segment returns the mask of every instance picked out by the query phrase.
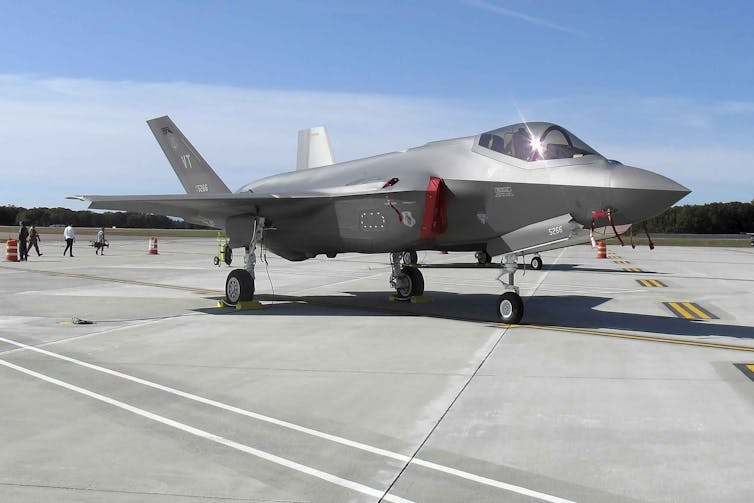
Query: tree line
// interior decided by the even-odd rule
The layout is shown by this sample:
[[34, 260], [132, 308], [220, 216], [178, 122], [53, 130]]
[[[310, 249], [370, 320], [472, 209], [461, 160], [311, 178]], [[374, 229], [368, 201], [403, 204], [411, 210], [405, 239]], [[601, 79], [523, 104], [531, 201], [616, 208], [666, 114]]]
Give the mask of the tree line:
[[53, 208], [41, 207], [28, 209], [14, 206], [0, 206], [0, 225], [10, 226], [17, 225], [22, 221], [29, 225], [44, 226], [59, 225], [72, 225], [76, 227], [101, 227], [171, 229], [202, 229], [207, 227], [187, 223], [181, 220], [174, 220], [165, 216], [132, 212], [113, 212], [97, 213], [86, 210], [76, 211], [59, 207]]
[[724, 234], [738, 234], [744, 232], [754, 233], [754, 200], [750, 203], [739, 202], [717, 203], [712, 203], [701, 205], [688, 205], [672, 207], [666, 212], [647, 221], [649, 231], [656, 233]]
[[[754, 199], [751, 203], [735, 202], [677, 206], [656, 217], [647, 221], [650, 232], [657, 233], [728, 234], [737, 234], [743, 232], [754, 232]], [[174, 220], [164, 216], [131, 212], [113, 212], [97, 213], [85, 210], [76, 211], [65, 208], [27, 208], [12, 206], [0, 206], [0, 225], [18, 225], [20, 221], [39, 226], [62, 225], [70, 224], [79, 227], [161, 228], [169, 229], [176, 228], [185, 229], [205, 227]]]

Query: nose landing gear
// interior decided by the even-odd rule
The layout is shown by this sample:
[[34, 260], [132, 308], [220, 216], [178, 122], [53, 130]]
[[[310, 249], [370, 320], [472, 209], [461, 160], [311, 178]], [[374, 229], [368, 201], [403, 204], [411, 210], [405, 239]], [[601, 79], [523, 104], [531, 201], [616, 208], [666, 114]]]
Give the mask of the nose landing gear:
[[[515, 254], [505, 254], [503, 263], [504, 269], [497, 279], [504, 285], [505, 292], [498, 297], [497, 302], [497, 316], [499, 321], [508, 324], [518, 324], [522, 319], [524, 312], [524, 308], [523, 303], [519, 294], [519, 288], [514, 285], [514, 275], [518, 268], [517, 258]], [[508, 274], [508, 283], [503, 280], [504, 274]]]

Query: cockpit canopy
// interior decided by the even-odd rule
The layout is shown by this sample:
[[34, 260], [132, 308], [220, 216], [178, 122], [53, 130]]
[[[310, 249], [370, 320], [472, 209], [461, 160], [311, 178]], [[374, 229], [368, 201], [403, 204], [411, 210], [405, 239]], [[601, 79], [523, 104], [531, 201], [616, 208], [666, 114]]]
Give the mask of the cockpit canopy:
[[506, 155], [526, 161], [579, 158], [588, 155], [599, 155], [598, 153], [566, 129], [554, 124], [545, 122], [530, 122], [511, 125], [481, 134], [478, 141], [479, 146]]

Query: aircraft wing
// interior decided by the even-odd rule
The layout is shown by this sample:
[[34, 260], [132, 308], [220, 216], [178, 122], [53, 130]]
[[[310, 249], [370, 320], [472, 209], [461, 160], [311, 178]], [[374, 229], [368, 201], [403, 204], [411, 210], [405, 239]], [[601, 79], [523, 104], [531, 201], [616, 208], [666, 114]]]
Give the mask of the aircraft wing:
[[68, 198], [84, 201], [90, 201], [89, 209], [120, 210], [179, 217], [189, 222], [222, 228], [227, 218], [238, 215], [264, 216], [270, 218], [275, 218], [282, 215], [291, 215], [308, 212], [327, 203], [332, 196], [321, 194], [289, 194], [283, 195], [244, 192], [240, 193], [224, 193], [164, 195], [122, 195], [118, 196], [90, 195], [72, 196]]

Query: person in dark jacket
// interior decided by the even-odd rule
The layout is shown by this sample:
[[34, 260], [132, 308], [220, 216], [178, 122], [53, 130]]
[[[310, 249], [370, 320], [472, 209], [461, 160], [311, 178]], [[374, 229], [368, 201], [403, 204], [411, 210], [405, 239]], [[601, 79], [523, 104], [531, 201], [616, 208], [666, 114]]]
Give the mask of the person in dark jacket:
[[38, 244], [41, 240], [40, 236], [34, 225], [32, 225], [29, 232], [29, 246], [28, 244], [27, 252], [33, 248], [34, 248], [39, 256], [44, 255], [40, 252]]
[[27, 241], [29, 234], [28, 230], [23, 221], [21, 221], [20, 224], [19, 235], [18, 239], [19, 259], [20, 261], [24, 261], [28, 259], [27, 245]]

